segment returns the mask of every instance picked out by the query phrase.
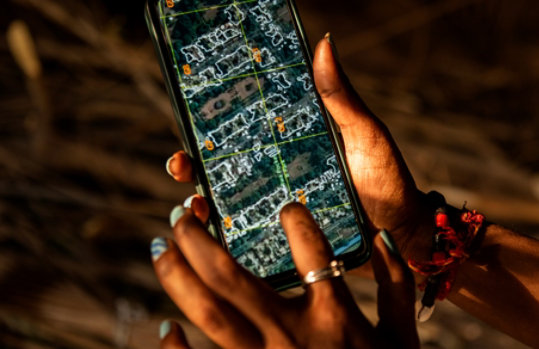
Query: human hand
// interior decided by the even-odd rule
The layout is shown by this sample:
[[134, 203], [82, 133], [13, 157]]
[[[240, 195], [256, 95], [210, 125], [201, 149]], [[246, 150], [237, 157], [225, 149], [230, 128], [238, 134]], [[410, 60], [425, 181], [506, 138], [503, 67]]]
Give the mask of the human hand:
[[[344, 142], [347, 159], [354, 184], [367, 217], [369, 229], [372, 235], [384, 227], [392, 233], [403, 256], [407, 259], [411, 257], [418, 260], [426, 260], [430, 258], [431, 228], [432, 220], [424, 194], [417, 189], [413, 179], [400, 153], [387, 128], [377, 117], [370, 112], [349, 82], [337, 61], [332, 48], [330, 36], [329, 35], [317, 44], [313, 65], [316, 86], [326, 107], [340, 128]], [[167, 170], [179, 182], [192, 181], [192, 166], [187, 155], [181, 150], [168, 161]], [[372, 270], [368, 263], [366, 268], [359, 268], [359, 274], [372, 277]]]
[[[378, 310], [380, 321], [376, 327], [370, 324], [358, 308], [343, 279], [339, 277], [320, 281], [307, 286], [304, 293], [294, 298], [284, 298], [272, 290], [269, 286], [242, 267], [212, 238], [192, 209], [177, 207], [171, 215], [171, 222], [174, 227], [175, 241], [156, 238], [152, 243], [152, 254], [156, 273], [165, 291], [188, 318], [219, 346], [226, 348], [382, 348], [419, 348], [414, 318], [414, 289], [413, 278], [399, 254], [387, 231], [374, 237], [373, 260], [375, 278], [379, 285], [378, 294]], [[309, 271], [324, 268], [334, 259], [330, 245], [307, 209], [301, 204], [293, 203], [284, 207], [281, 213], [281, 222], [288, 239], [294, 262], [300, 276], [305, 276]], [[189, 347], [180, 326], [168, 321], [162, 328], [161, 348], [174, 349]]]
[[384, 227], [391, 232], [403, 256], [407, 259], [411, 257], [420, 260], [429, 260], [432, 229], [432, 216], [424, 193], [418, 190], [401, 154], [386, 125], [371, 112], [353, 88], [337, 60], [335, 47], [329, 34], [316, 47], [313, 65], [315, 84], [325, 106], [340, 129], [353, 182], [368, 220], [371, 234]]

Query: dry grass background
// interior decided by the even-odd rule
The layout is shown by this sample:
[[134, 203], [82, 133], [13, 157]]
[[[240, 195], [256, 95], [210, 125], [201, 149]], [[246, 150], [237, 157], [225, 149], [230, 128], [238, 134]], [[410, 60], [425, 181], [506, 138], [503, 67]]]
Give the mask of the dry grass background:
[[[171, 208], [194, 191], [191, 186], [174, 183], [164, 172], [165, 159], [178, 148], [177, 131], [142, 15], [143, 1], [4, 0], [0, 17], [0, 225], [0, 341], [2, 348], [157, 348], [157, 324], [165, 317], [183, 318], [162, 292], [151, 270], [148, 244], [153, 236], [170, 234], [166, 219]], [[435, 0], [347, 1], [297, 0], [311, 44], [331, 29], [345, 69], [369, 106], [389, 125], [421, 189], [442, 191], [453, 204], [461, 205], [464, 201], [487, 214], [489, 218], [536, 237], [539, 225], [539, 25], [539, 3], [534, 0]], [[445, 302], [430, 321], [418, 327], [424, 348], [519, 348], [524, 347]], [[7, 26], [18, 18], [26, 23], [35, 44], [35, 59], [15, 59], [6, 39]], [[375, 317], [375, 286], [371, 281], [349, 278], [359, 304], [371, 318]], [[183, 319], [193, 347], [209, 347], [207, 340]]]

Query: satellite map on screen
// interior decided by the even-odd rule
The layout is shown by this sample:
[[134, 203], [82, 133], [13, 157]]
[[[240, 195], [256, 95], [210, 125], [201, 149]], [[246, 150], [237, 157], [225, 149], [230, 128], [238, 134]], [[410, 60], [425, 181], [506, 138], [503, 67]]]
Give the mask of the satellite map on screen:
[[182, 93], [186, 103], [229, 250], [242, 265], [262, 277], [294, 269], [285, 235], [279, 223], [279, 211], [288, 202], [297, 201], [306, 205], [314, 215], [338, 255], [356, 249], [361, 242], [361, 237], [337, 161], [286, 1], [278, 0], [219, 1], [215, 0], [162, 0], [159, 9]]

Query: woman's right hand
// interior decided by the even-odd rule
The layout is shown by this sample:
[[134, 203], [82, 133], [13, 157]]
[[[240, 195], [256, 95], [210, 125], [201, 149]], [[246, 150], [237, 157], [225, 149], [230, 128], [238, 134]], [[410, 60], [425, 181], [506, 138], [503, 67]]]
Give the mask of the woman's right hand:
[[[375, 325], [371, 324], [360, 310], [342, 277], [324, 277], [314, 282], [305, 284], [304, 291], [293, 297], [284, 297], [240, 265], [208, 232], [200, 220], [196, 218], [192, 209], [177, 207], [171, 212], [174, 240], [155, 238], [151, 246], [153, 263], [159, 281], [171, 299], [192, 323], [198, 327], [219, 346], [225, 348], [378, 348], [420, 348], [414, 317], [414, 303], [415, 289], [411, 273], [399, 254], [389, 233], [384, 230], [374, 237], [372, 258], [375, 277], [378, 284], [377, 300], [379, 322]], [[301, 280], [312, 271], [327, 270], [335, 259], [332, 249], [326, 237], [307, 208], [299, 203], [289, 203], [280, 211], [280, 221], [289, 244], [293, 262]], [[161, 329], [161, 348], [166, 349], [190, 348], [179, 325], [167, 321]]]
[[[340, 128], [345, 147], [347, 160], [354, 184], [367, 217], [371, 235], [383, 228], [389, 230], [395, 239], [404, 258], [429, 259], [429, 254], [431, 239], [431, 216], [425, 200], [425, 194], [418, 190], [400, 152], [385, 125], [369, 110], [351, 85], [337, 61], [330, 35], [326, 35], [317, 45], [313, 65], [315, 84], [325, 106]], [[188, 156], [182, 151], [178, 151], [169, 161], [167, 167], [170, 173], [177, 181], [188, 182], [193, 180], [192, 166]], [[361, 268], [360, 274], [373, 276], [371, 267]]]

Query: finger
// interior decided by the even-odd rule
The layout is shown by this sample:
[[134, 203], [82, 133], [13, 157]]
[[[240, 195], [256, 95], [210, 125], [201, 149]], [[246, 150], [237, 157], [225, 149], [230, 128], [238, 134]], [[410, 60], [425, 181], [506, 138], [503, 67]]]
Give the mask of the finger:
[[[337, 61], [330, 43], [331, 35], [318, 43], [313, 64], [313, 69], [317, 88], [326, 107], [340, 128], [345, 147], [346, 157], [354, 183], [361, 199], [363, 205], [367, 210], [367, 217], [374, 220], [368, 222], [374, 234], [378, 229], [374, 229], [384, 217], [377, 214], [379, 210], [373, 211], [382, 202], [401, 200], [407, 197], [413, 197], [417, 191], [414, 181], [396, 144], [386, 126], [370, 112], [359, 96], [354, 90]], [[394, 208], [389, 208], [389, 217]]]
[[322, 268], [327, 267], [334, 258], [332, 249], [323, 233], [307, 208], [303, 205], [299, 203], [291, 203], [283, 207], [280, 213], [281, 223], [286, 234], [297, 271], [303, 277], [310, 271]]
[[383, 333], [392, 334], [392, 339], [402, 347], [407, 348], [419, 348], [419, 343], [414, 316], [415, 286], [413, 276], [403, 260], [393, 239], [385, 229], [374, 237], [372, 262], [375, 276], [378, 286], [378, 311], [380, 320], [377, 329]]
[[210, 212], [208, 204], [202, 195], [194, 194], [186, 199], [183, 205], [185, 209], [186, 208], [191, 208], [198, 219], [204, 224], [208, 222]]
[[161, 238], [157, 238], [152, 241], [152, 257], [157, 276], [162, 286], [173, 301], [192, 322], [204, 332], [216, 343], [224, 347], [253, 348], [260, 346], [261, 342], [260, 335], [250, 322], [229, 304], [218, 297], [208, 289], [189, 265], [176, 246], [172, 241]]
[[192, 165], [190, 160], [187, 154], [183, 151], [178, 151], [169, 158], [166, 163], [166, 169], [168, 174], [173, 177], [176, 181], [181, 182], [189, 182], [193, 181]]
[[[288, 239], [293, 259], [300, 277], [304, 277], [308, 272], [327, 267], [334, 258], [332, 249], [328, 241], [309, 211], [304, 205], [297, 203], [292, 203], [285, 206], [280, 213], [281, 223]], [[339, 277], [324, 280], [311, 284], [306, 288], [307, 298], [307, 305], [315, 316], [317, 325], [327, 329], [336, 323], [344, 325], [352, 322], [358, 329], [354, 336], [361, 345], [357, 347], [365, 347], [365, 335], [372, 330], [372, 326], [361, 311], [357, 307], [353, 298], [343, 279]], [[323, 340], [315, 337], [317, 341]]]
[[171, 214], [171, 222], [174, 226], [174, 234], [179, 247], [189, 263], [207, 287], [234, 306], [258, 327], [266, 332], [271, 332], [278, 322], [277, 316], [285, 311], [281, 304], [281, 298], [271, 288], [238, 264], [210, 235], [194, 215], [192, 210], [177, 206]]
[[161, 323], [160, 329], [160, 336], [161, 340], [160, 347], [162, 349], [190, 349], [184, 332], [180, 325], [173, 321], [166, 320]]
[[325, 106], [342, 129], [349, 126], [360, 127], [367, 123], [371, 124], [375, 118], [355, 91], [347, 78], [341, 68], [334, 51], [331, 35], [328, 33], [325, 38], [320, 41], [316, 47], [313, 65], [315, 84]]
[[[299, 203], [290, 203], [281, 210], [280, 216], [282, 225], [288, 240], [295, 265], [299, 275], [303, 278], [311, 271], [317, 270], [328, 267], [330, 263], [334, 258], [332, 249], [328, 241], [309, 211], [305, 206]], [[331, 297], [335, 297], [336, 293], [347, 298], [351, 297], [343, 280], [339, 277], [320, 281], [309, 285], [307, 289], [308, 293], [312, 292], [313, 297], [326, 298]]]

